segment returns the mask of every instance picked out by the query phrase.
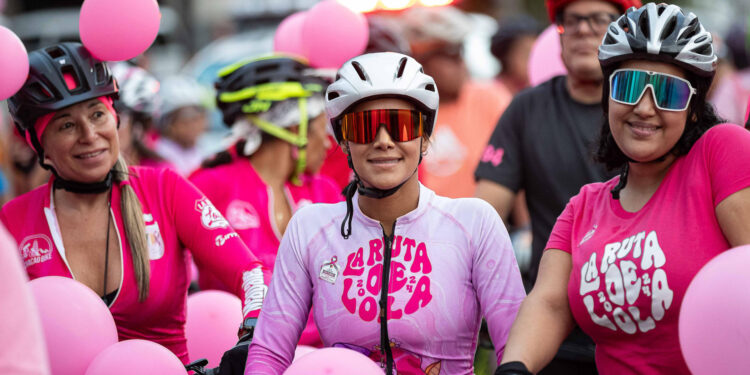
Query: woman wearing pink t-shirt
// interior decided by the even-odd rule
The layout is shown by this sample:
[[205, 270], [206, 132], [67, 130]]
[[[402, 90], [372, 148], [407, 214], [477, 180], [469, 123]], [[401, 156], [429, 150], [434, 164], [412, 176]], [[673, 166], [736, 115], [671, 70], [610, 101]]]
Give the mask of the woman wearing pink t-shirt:
[[[220, 72], [217, 84], [217, 102], [225, 123], [232, 129], [236, 143], [205, 163], [203, 167], [191, 175], [190, 179], [218, 208], [248, 247], [252, 248], [263, 264], [273, 270], [281, 238], [293, 213], [311, 203], [333, 203], [342, 200], [342, 196], [334, 181], [327, 177], [318, 174], [329, 146], [322, 92], [326, 82], [312, 74], [313, 70], [304, 62], [291, 57], [279, 55], [261, 58], [233, 65]], [[198, 263], [200, 287], [204, 289], [227, 289], [215, 275]], [[312, 319], [309, 320], [299, 344], [318, 346], [322, 344]]]
[[266, 292], [266, 274], [257, 258], [252, 254], [209, 200], [190, 183], [170, 170], [127, 166], [120, 155], [116, 112], [112, 104], [118, 93], [118, 85], [106, 65], [95, 58], [79, 43], [62, 43], [29, 53], [30, 73], [24, 87], [8, 101], [9, 109], [19, 131], [36, 151], [42, 166], [53, 173], [50, 182], [5, 204], [0, 212], [0, 219], [15, 239], [27, 273], [31, 279], [50, 275], [74, 278], [99, 294], [111, 310], [121, 340], [137, 338], [154, 341], [173, 351], [185, 364], [188, 360], [185, 332], [186, 298], [189, 279], [184, 248], [189, 247], [194, 258], [217, 274], [242, 301], [245, 318], [256, 318]]
[[650, 3], [638, 9], [632, 8], [610, 25], [598, 53], [605, 78], [603, 105], [606, 116], [596, 157], [610, 168], [623, 170], [620, 176], [606, 182], [585, 185], [559, 217], [548, 242], [535, 287], [524, 302], [511, 331], [502, 365], [496, 374], [526, 374], [540, 370], [549, 361], [575, 322], [597, 342], [596, 361], [600, 374], [689, 374], [678, 340], [678, 317], [682, 300], [692, 277], [714, 256], [730, 248], [750, 242], [750, 132], [739, 126], [722, 123], [705, 99], [717, 65], [711, 37], [693, 13], [685, 12], [675, 5]]

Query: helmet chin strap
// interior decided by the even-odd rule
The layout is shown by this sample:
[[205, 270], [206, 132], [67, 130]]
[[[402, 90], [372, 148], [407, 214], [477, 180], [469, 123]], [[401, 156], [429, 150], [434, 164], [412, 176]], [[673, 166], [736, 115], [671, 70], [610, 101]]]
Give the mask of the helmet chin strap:
[[102, 181], [91, 183], [82, 183], [61, 178], [53, 169], [53, 173], [55, 177], [53, 181], [53, 187], [56, 189], [62, 189], [73, 193], [84, 194], [96, 194], [103, 193], [110, 190], [112, 186], [113, 176], [111, 169]]
[[[43, 149], [34, 130], [30, 130], [30, 138], [35, 149], [39, 163], [43, 168], [48, 170], [54, 175], [53, 184], [53, 189], [62, 189], [73, 193], [82, 194], [99, 194], [107, 191], [112, 188], [113, 174], [112, 170], [109, 171], [102, 181], [91, 183], [83, 183], [62, 178], [52, 166], [44, 162], [45, 157]], [[118, 128], [119, 126], [119, 115], [118, 117]]]
[[626, 185], [629, 172], [629, 163], [639, 164], [643, 164], [656, 163], [662, 162], [666, 159], [668, 155], [674, 151], [675, 146], [666, 153], [659, 157], [652, 160], [643, 162], [634, 160], [626, 156], [628, 163], [626, 163], [624, 170], [621, 172], [618, 184], [610, 191], [613, 199], [619, 200], [621, 190], [623, 190]]
[[354, 167], [350, 152], [347, 144], [347, 162], [354, 174], [354, 179], [343, 189], [342, 194], [345, 196], [347, 205], [347, 213], [341, 225], [341, 234], [344, 239], [348, 239], [351, 234], [351, 223], [353, 216], [353, 196], [355, 191], [364, 196], [377, 199], [381, 199], [392, 195], [398, 191], [417, 171], [423, 157], [421, 152], [423, 140], [420, 137], [420, 154], [417, 168], [403, 181], [393, 188], [387, 189], [381, 189], [374, 187], [369, 187], [365, 186], [362, 180]]
[[381, 199], [390, 196], [398, 191], [409, 179], [416, 172], [418, 168], [408, 177], [398, 185], [392, 188], [388, 189], [381, 189], [374, 187], [369, 187], [365, 186], [362, 180], [354, 168], [350, 155], [347, 155], [347, 159], [349, 166], [354, 173], [354, 179], [352, 183], [356, 184], [357, 191], [360, 195], [368, 197], [377, 199]]

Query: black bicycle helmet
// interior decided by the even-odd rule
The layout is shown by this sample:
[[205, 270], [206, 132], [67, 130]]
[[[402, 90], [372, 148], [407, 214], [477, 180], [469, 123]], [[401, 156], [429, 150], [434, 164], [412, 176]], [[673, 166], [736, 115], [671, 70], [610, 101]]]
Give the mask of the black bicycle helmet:
[[531, 16], [524, 14], [520, 14], [515, 16], [504, 19], [498, 22], [498, 27], [490, 42], [490, 52], [499, 60], [504, 60], [507, 54], [511, 49], [515, 41], [525, 36], [537, 36], [542, 30], [540, 23]]
[[675, 5], [649, 3], [640, 8], [630, 8], [617, 20], [611, 23], [599, 49], [599, 59], [601, 66], [605, 68], [624, 60], [641, 59], [660, 61], [674, 64], [701, 77], [713, 77], [717, 66], [717, 57], [713, 48], [711, 35], [702, 25], [695, 14], [691, 12], [685, 14], [681, 8]]
[[[326, 87], [326, 81], [311, 74], [312, 68], [301, 60], [290, 56], [274, 55], [232, 65], [222, 70], [219, 74], [219, 80], [215, 83], [217, 106], [222, 111], [224, 123], [230, 127], [244, 114], [258, 113], [267, 110], [273, 102], [294, 98], [310, 96], [314, 92], [322, 92]], [[302, 84], [289, 86], [283, 84], [292, 82]]]
[[[28, 132], [35, 148], [39, 147], [39, 136], [34, 129], [34, 125], [37, 119], [45, 115], [75, 104], [103, 96], [111, 96], [117, 99], [118, 85], [107, 65], [101, 61], [93, 57], [82, 44], [74, 42], [66, 42], [33, 51], [29, 54], [29, 62], [30, 66], [29, 75], [23, 87], [7, 101], [10, 113], [20, 133], [24, 135]], [[71, 89], [66, 81], [66, 76], [76, 82]], [[43, 150], [37, 149], [37, 154]]]

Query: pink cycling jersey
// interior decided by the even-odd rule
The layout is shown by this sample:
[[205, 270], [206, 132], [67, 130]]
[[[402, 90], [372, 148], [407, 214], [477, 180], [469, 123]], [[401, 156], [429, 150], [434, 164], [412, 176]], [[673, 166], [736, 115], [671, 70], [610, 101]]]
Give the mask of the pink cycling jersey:
[[[184, 247], [189, 247], [197, 263], [211, 270], [222, 279], [243, 302], [243, 314], [247, 317], [257, 317], [266, 291], [267, 272], [263, 273], [259, 261], [248, 249], [209, 200], [191, 184], [169, 169], [155, 169], [144, 167], [130, 167], [130, 182], [142, 206], [150, 259], [150, 285], [148, 298], [143, 302], [138, 302], [138, 292], [129, 244], [125, 234], [120, 206], [122, 187], [115, 185], [112, 190], [111, 211], [121, 249], [122, 277], [118, 292], [110, 307], [117, 326], [120, 340], [137, 338], [154, 341], [172, 350], [185, 363], [189, 362], [184, 329], [186, 314], [186, 295], [189, 282]], [[68, 265], [56, 215], [51, 185], [49, 183], [7, 203], [0, 212], [0, 218], [15, 238], [30, 279], [51, 275], [75, 278]]]
[[[713, 257], [730, 248], [716, 215], [716, 207], [729, 196], [750, 186], [750, 132], [736, 125], [719, 125], [710, 129], [697, 140], [687, 155], [677, 158], [669, 168], [659, 186], [645, 206], [636, 212], [625, 211], [618, 200], [613, 199], [609, 191], [620, 181], [617, 177], [607, 182], [585, 185], [579, 194], [571, 199], [555, 225], [546, 248], [562, 250], [571, 254], [572, 269], [567, 290], [571, 312], [576, 322], [596, 343], [596, 365], [601, 374], [690, 374], [680, 349], [678, 334], [679, 311], [687, 288], [695, 274]], [[712, 318], [706, 315], [704, 324], [712, 324]]]
[[[247, 158], [236, 158], [230, 163], [211, 168], [200, 169], [189, 178], [215, 205], [226, 218], [242, 239], [267, 268], [273, 269], [281, 237], [274, 218], [274, 197], [272, 189], [264, 183]], [[311, 203], [333, 203], [343, 200], [340, 190], [329, 177], [304, 175], [301, 177], [302, 185], [298, 186], [287, 182], [284, 187], [285, 197], [293, 212]], [[318, 346], [322, 344], [312, 319], [309, 319], [299, 344]], [[225, 286], [205, 269], [199, 267], [200, 283], [201, 289], [219, 289], [226, 290]]]
[[[476, 198], [453, 199], [441, 197], [421, 185], [418, 208], [395, 220], [387, 298], [388, 308], [388, 329], [395, 367], [399, 374], [470, 374], [482, 316], [486, 318], [498, 361], [502, 355], [509, 330], [525, 293], [507, 232], [494, 209], [487, 203]], [[345, 203], [312, 205], [297, 212], [290, 222], [282, 241], [272, 283], [249, 352], [245, 374], [281, 374], [290, 363], [306, 316], [312, 304], [324, 346], [350, 348], [381, 362], [381, 331], [378, 315], [384, 257], [384, 233], [379, 222], [365, 216], [359, 209], [355, 195], [351, 237], [344, 239], [339, 231], [347, 209]]]

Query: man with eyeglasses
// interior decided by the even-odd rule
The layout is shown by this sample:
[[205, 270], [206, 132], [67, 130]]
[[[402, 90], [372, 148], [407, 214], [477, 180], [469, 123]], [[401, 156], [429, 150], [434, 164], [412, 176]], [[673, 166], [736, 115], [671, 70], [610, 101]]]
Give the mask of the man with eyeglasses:
[[[486, 200], [494, 206], [503, 219], [507, 219], [517, 192], [524, 189], [532, 224], [532, 258], [529, 272], [523, 275], [527, 290], [531, 289], [535, 281], [543, 249], [558, 215], [562, 212], [569, 199], [585, 184], [610, 179], [613, 175], [595, 163], [591, 156], [604, 118], [601, 106], [603, 78], [597, 55], [598, 48], [610, 23], [631, 6], [641, 6], [640, 0], [545, 0], [550, 21], [555, 23], [560, 34], [561, 56], [569, 74], [555, 77], [516, 96], [501, 117], [475, 172], [477, 183], [476, 196]], [[562, 345], [554, 360], [539, 374], [597, 374], [594, 359], [594, 343], [577, 327]]]

